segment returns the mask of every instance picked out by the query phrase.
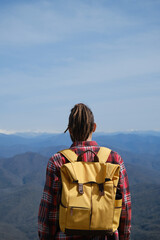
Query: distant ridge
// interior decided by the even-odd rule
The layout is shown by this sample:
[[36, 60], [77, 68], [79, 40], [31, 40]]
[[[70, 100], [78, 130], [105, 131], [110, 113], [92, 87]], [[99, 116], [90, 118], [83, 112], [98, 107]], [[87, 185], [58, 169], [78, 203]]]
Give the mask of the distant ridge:
[[[70, 138], [69, 133], [64, 134], [40, 133], [30, 134], [25, 135], [25, 133], [21, 133], [21, 135], [13, 134], [4, 134], [0, 133], [0, 157], [11, 157], [17, 154], [31, 151], [32, 152], [42, 153], [48, 156], [52, 151], [56, 147], [60, 147], [68, 148], [72, 143]], [[99, 145], [103, 145], [111, 148], [116, 151], [123, 151], [136, 153], [140, 153], [142, 154], [148, 152], [148, 154], [160, 154], [160, 133], [158, 132], [146, 131], [148, 132], [141, 132], [119, 133], [93, 133], [93, 140], [96, 140]]]
[[[0, 136], [1, 134], [8, 135], [14, 135], [28, 138], [32, 137], [43, 136], [56, 135], [63, 134], [63, 132], [55, 132], [37, 131], [9, 131], [1, 129], [0, 130]], [[124, 131], [116, 131], [104, 132], [102, 131], [100, 132], [97, 131], [93, 134], [98, 135], [110, 135], [125, 134], [129, 134], [152, 135], [160, 135], [160, 130], [128, 130]]]

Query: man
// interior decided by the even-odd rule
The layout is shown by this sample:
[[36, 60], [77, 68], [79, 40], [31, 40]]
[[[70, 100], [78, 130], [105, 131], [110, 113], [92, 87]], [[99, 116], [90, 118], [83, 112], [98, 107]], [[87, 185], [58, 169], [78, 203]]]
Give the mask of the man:
[[[42, 197], [39, 210], [38, 223], [38, 227], [39, 239], [42, 240], [49, 239], [47, 240], [56, 239], [66, 240], [75, 239], [93, 239], [98, 240], [102, 239], [111, 240], [130, 240], [131, 216], [131, 199], [130, 195], [128, 178], [124, 163], [121, 157], [115, 152], [111, 151], [107, 161], [108, 162], [120, 165], [120, 175], [118, 187], [121, 191], [122, 195], [122, 209], [119, 227], [112, 236], [98, 236], [94, 237], [80, 236], [69, 236], [64, 233], [60, 231], [59, 224], [59, 208], [61, 192], [61, 182], [60, 169], [63, 164], [67, 163], [67, 160], [61, 153], [57, 153], [53, 156], [50, 159], [47, 166], [46, 176], [46, 180]], [[71, 110], [69, 118], [68, 128], [65, 131], [69, 130], [70, 136], [73, 142], [70, 148], [78, 155], [81, 154], [87, 150], [91, 150], [97, 154], [100, 148], [96, 142], [92, 140], [92, 134], [96, 129], [96, 125], [94, 121], [94, 117], [92, 111], [85, 105], [81, 103], [75, 105]], [[94, 155], [89, 156], [86, 152], [83, 156], [82, 161], [94, 161]]]

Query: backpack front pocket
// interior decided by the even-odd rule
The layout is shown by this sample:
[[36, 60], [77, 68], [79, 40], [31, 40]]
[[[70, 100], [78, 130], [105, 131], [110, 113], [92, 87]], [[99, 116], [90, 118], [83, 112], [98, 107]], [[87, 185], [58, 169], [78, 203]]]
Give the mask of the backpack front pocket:
[[[78, 229], [76, 230], [80, 229], [89, 230], [90, 222], [90, 209], [82, 207], [77, 207], [71, 206], [73, 207], [69, 207], [67, 213], [67, 221], [66, 228], [70, 229]], [[73, 227], [74, 225], [74, 228]]]
[[114, 190], [113, 181], [108, 181], [103, 184], [104, 192], [102, 196], [100, 194], [99, 188], [98, 184], [93, 184], [92, 189], [92, 210], [91, 229], [93, 230], [97, 230], [95, 229], [102, 230], [108, 230], [112, 229], [113, 218], [114, 210], [114, 197], [115, 199]]

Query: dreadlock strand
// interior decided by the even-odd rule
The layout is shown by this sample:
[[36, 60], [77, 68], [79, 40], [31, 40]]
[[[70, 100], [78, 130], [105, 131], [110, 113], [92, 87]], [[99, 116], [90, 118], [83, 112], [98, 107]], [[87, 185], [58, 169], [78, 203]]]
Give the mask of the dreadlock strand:
[[72, 141], [84, 141], [88, 138], [90, 133], [92, 132], [94, 124], [94, 117], [92, 111], [85, 105], [81, 103], [80, 104], [76, 104], [71, 110], [71, 112], [69, 118], [69, 122], [68, 126], [71, 131], [70, 132], [71, 137]]

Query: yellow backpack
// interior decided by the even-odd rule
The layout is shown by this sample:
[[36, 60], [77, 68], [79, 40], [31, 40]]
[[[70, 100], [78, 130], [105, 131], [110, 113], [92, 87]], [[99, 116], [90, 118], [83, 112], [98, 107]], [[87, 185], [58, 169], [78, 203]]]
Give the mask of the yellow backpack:
[[66, 157], [70, 162], [62, 165], [61, 169], [62, 188], [60, 209], [59, 210], [59, 223], [61, 231], [69, 235], [94, 235], [96, 234], [101, 235], [105, 235], [112, 234], [118, 228], [122, 205], [122, 195], [117, 190], [117, 185], [119, 180], [119, 176], [120, 166], [117, 164], [106, 163], [111, 150], [105, 147], [101, 147], [97, 155], [89, 149], [85, 152], [90, 151], [95, 154], [94, 159], [95, 157], [95, 162], [85, 162], [79, 161], [82, 159], [82, 155], [78, 156], [70, 149], [66, 149], [59, 152]]

